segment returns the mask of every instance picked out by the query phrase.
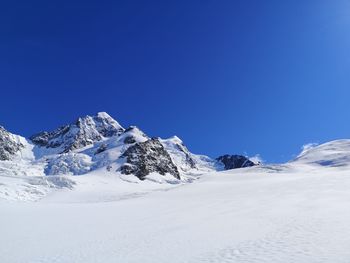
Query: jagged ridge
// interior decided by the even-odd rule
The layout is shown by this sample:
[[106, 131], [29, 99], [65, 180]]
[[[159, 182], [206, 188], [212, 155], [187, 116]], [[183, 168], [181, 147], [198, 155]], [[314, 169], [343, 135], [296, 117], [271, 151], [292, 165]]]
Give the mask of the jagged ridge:
[[[9, 160], [20, 151], [32, 152], [33, 158], [26, 160], [25, 165], [21, 171], [38, 170], [39, 174], [52, 175], [76, 175], [85, 174], [97, 169], [105, 167], [106, 172], [117, 172], [128, 175], [134, 175], [143, 180], [151, 173], [156, 173], [162, 175], [170, 174], [177, 179], [183, 179], [189, 176], [218, 170], [239, 168], [254, 165], [250, 160], [243, 156], [224, 156], [214, 159], [204, 156], [196, 155], [190, 152], [181, 140], [175, 136], [169, 139], [151, 138], [135, 126], [124, 129], [119, 123], [106, 113], [101, 112], [93, 116], [86, 116], [78, 119], [74, 123], [62, 126], [55, 130], [41, 133], [31, 136], [28, 142], [23, 137], [24, 143], [20, 142], [19, 137], [7, 132], [4, 128], [0, 128], [0, 160]], [[33, 166], [41, 168], [32, 170]], [[15, 172], [16, 175], [23, 172]]]
[[75, 123], [63, 126], [51, 132], [44, 132], [31, 136], [30, 139], [33, 143], [39, 146], [49, 148], [58, 148], [58, 153], [66, 153], [70, 151], [78, 149], [102, 140], [105, 137], [110, 137], [119, 135], [125, 130], [122, 126], [105, 112], [101, 112], [94, 116], [88, 116], [78, 119]]

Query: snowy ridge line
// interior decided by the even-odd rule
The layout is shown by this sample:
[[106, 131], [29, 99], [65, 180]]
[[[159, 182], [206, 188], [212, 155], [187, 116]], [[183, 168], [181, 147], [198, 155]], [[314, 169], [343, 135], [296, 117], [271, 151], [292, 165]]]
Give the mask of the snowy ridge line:
[[[37, 196], [44, 196], [49, 193], [48, 188], [71, 188], [82, 182], [90, 184], [90, 175], [105, 176], [119, 178], [118, 184], [133, 184], [140, 188], [142, 184], [173, 185], [191, 182], [206, 174], [238, 168], [253, 167], [258, 165], [246, 157], [239, 155], [223, 155], [215, 159], [202, 155], [193, 154], [177, 135], [167, 139], [155, 137], [150, 137], [134, 125], [124, 129], [119, 123], [106, 113], [101, 112], [93, 116], [85, 116], [68, 125], [64, 125], [54, 131], [42, 132], [27, 139], [10, 133], [1, 126], [0, 131], [0, 192], [4, 193], [0, 198], [7, 199], [16, 199], [16, 195], [21, 196], [21, 191], [27, 194], [18, 199], [37, 200]], [[296, 159], [281, 165], [260, 165], [256, 168], [247, 170], [246, 174], [262, 171], [266, 174], [297, 170], [302, 168], [310, 172], [321, 167], [347, 169], [350, 163], [350, 140], [339, 140], [320, 145], [306, 147]], [[61, 176], [64, 182], [72, 175], [87, 176], [88, 181], [70, 177], [72, 182], [60, 184], [59, 179], [51, 179], [53, 183], [52, 187], [38, 190], [39, 185], [44, 184], [47, 176]], [[5, 182], [10, 178], [17, 178], [19, 186], [13, 183], [10, 188]], [[38, 178], [39, 182], [33, 181], [34, 176]], [[27, 186], [24, 191], [23, 184]], [[36, 195], [38, 191], [43, 194]], [[9, 191], [12, 186], [14, 191]], [[31, 188], [33, 197], [30, 196]], [[55, 180], [59, 185], [56, 187]], [[22, 190], [16, 192], [17, 188]]]

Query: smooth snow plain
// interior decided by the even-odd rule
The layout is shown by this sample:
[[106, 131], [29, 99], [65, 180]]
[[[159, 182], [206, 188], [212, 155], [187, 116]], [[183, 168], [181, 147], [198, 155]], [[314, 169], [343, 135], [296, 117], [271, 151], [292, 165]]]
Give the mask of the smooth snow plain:
[[[1, 213], [0, 222], [0, 262], [13, 263], [79, 262], [83, 263], [104, 262], [150, 263], [179, 262], [255, 262], [296, 262], [305, 263], [320, 262], [345, 263], [350, 262], [350, 166], [345, 163], [334, 162], [336, 166], [327, 166], [314, 161], [309, 155], [283, 165], [269, 165], [205, 174], [190, 183], [179, 182], [154, 175], [148, 180], [141, 182], [130, 177], [106, 175], [99, 171], [88, 175], [67, 177], [57, 183], [57, 179], [50, 182], [43, 188], [43, 183], [35, 184], [39, 193], [29, 191], [25, 202], [3, 197], [0, 202]], [[11, 189], [21, 186], [25, 188], [25, 179], [1, 179], [1, 183]], [[71, 187], [59, 187], [66, 184]]]

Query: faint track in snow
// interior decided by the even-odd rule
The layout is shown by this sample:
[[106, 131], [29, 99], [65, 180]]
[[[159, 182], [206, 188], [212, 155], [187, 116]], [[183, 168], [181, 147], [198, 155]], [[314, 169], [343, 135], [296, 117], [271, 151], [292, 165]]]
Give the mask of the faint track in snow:
[[[285, 263], [292, 262], [319, 263], [334, 262], [335, 257], [338, 262], [350, 263], [350, 252], [344, 254], [344, 250], [337, 251], [328, 246], [329, 240], [329, 224], [324, 220], [312, 219], [301, 222], [296, 220], [291, 220], [284, 224], [275, 231], [261, 238], [240, 243], [231, 247], [227, 247], [210, 254], [204, 255], [197, 259], [189, 262], [199, 262], [214, 263], [218, 262], [226, 263], [230, 262], [239, 263]], [[347, 240], [346, 244], [350, 245], [350, 239], [345, 236], [349, 229], [344, 230], [336, 226], [332, 230], [337, 237], [342, 236]], [[342, 253], [337, 259], [338, 252]]]

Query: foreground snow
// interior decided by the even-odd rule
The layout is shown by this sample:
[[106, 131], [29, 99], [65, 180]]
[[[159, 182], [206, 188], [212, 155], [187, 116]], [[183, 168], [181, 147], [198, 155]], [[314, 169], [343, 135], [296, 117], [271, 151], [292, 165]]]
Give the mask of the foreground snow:
[[208, 174], [191, 183], [166, 182], [164, 178], [154, 178], [141, 183], [137, 181], [125, 182], [128, 178], [92, 175], [74, 177], [75, 187], [56, 189], [38, 202], [0, 202], [1, 213], [0, 262], [14, 263], [25, 262], [129, 262], [260, 262], [350, 262], [350, 256], [350, 223], [350, 170], [345, 167], [326, 167], [297, 163], [284, 165], [256, 167]]

